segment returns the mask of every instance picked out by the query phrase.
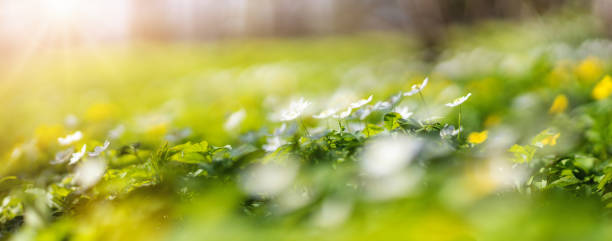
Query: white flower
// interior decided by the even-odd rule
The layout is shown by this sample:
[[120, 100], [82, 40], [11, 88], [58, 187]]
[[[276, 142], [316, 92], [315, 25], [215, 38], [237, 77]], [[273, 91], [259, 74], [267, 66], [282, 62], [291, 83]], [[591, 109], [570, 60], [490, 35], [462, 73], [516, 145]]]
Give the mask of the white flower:
[[261, 147], [266, 151], [269, 152], [273, 152], [283, 145], [287, 143], [278, 136], [273, 136], [275, 137], [267, 138], [267, 144], [265, 144]]
[[106, 163], [102, 160], [98, 159], [95, 159], [84, 162], [76, 168], [76, 170], [74, 178], [74, 182], [78, 184], [82, 189], [87, 189], [91, 187], [97, 183], [103, 176], [105, 172], [106, 168]]
[[51, 161], [51, 164], [60, 164], [65, 162], [70, 158], [74, 151], [74, 149], [75, 148], [71, 147], [70, 148], [63, 151], [61, 151], [57, 152], [53, 161]]
[[382, 110], [391, 108], [392, 104], [388, 102], [386, 102], [380, 101], [376, 103], [373, 108], [375, 110]]
[[333, 115], [333, 117], [339, 119], [343, 119], [349, 116], [352, 112], [352, 108], [350, 107], [348, 107], [347, 110], [338, 114]]
[[89, 153], [88, 155], [91, 157], [99, 156], [102, 152], [103, 152], [109, 147], [110, 143], [107, 139], [102, 146], [98, 146], [94, 148], [94, 151]]
[[289, 108], [281, 113], [281, 121], [290, 121], [295, 119], [299, 117], [310, 104], [311, 103], [307, 101], [303, 98], [301, 98], [297, 101], [295, 101], [290, 104]]
[[428, 82], [428, 78], [425, 78], [423, 82], [419, 85], [416, 85], [416, 84], [412, 86], [412, 90], [409, 92], [404, 93], [404, 96], [411, 96], [423, 90], [426, 86]]
[[398, 94], [394, 95], [390, 98], [390, 104], [394, 105], [395, 104], [399, 103], [401, 101], [403, 94], [400, 90], [400, 92]]
[[499, 190], [504, 189], [508, 189], [524, 183], [529, 176], [528, 168], [523, 165], [514, 165], [500, 158], [492, 158], [489, 162], [488, 166], [489, 172], [487, 176], [489, 180], [487, 182], [492, 184]]
[[252, 195], [275, 195], [280, 193], [288, 187], [289, 187], [297, 175], [299, 167], [296, 163], [289, 161], [281, 164], [277, 163], [258, 163], [250, 167], [242, 174], [241, 185], [243, 190]]
[[365, 109], [360, 109], [360, 112], [357, 113], [359, 117], [360, 120], [364, 120], [365, 119], [371, 114], [372, 110], [371, 108], [363, 108]]
[[185, 128], [181, 130], [173, 131], [172, 133], [168, 133], [165, 137], [166, 140], [173, 143], [178, 142], [188, 137], [192, 134], [192, 130], [189, 128]]
[[408, 107], [404, 106], [402, 107], [396, 107], [395, 110], [396, 113], [400, 114], [403, 119], [407, 119], [413, 115], [413, 112], [410, 112]]
[[400, 197], [412, 194], [417, 188], [424, 174], [423, 170], [419, 168], [411, 168], [409, 167], [405, 170], [381, 177], [366, 179], [365, 186], [365, 196], [369, 199], [376, 201], [382, 201]]
[[64, 121], [64, 122], [67, 127], [74, 127], [78, 124], [79, 120], [75, 115], [71, 114], [67, 116], [66, 117]]
[[352, 109], [357, 109], [367, 104], [372, 101], [373, 95], [370, 95], [367, 99], [364, 99], [351, 103], [350, 106]]
[[361, 122], [358, 122], [354, 123], [352, 122], [347, 125], [348, 129], [354, 131], [363, 131], [365, 128], [365, 123]]
[[350, 215], [353, 210], [353, 207], [351, 203], [339, 199], [335, 199], [327, 198], [321, 205], [320, 209], [312, 216], [313, 224], [319, 227], [325, 228], [329, 228], [336, 227], [344, 223], [348, 219], [350, 218]]
[[457, 135], [460, 132], [461, 128], [457, 129], [452, 125], [445, 124], [445, 125], [441, 131], [440, 132], [440, 137], [444, 139], [450, 138]]
[[114, 128], [115, 129], [110, 130], [108, 135], [110, 139], [117, 139], [121, 137], [125, 131], [125, 126], [121, 124]]
[[419, 92], [419, 90], [417, 89], [412, 89], [411, 91], [407, 92], [406, 92], [402, 95], [407, 96], [411, 96]]
[[282, 213], [287, 213], [302, 207], [314, 201], [311, 192], [308, 188], [304, 187], [290, 187], [284, 191], [275, 199], [278, 204], [278, 211]]
[[287, 129], [287, 125], [288, 124], [284, 123], [282, 125], [274, 130], [274, 134], [272, 135], [279, 136], [284, 133]]
[[67, 137], [62, 137], [58, 138], [58, 142], [62, 145], [68, 145], [72, 143], [80, 140], [83, 136], [82, 132], [80, 131], [76, 131], [75, 133], [65, 136]]
[[[428, 78], [427, 76], [418, 88], [419, 90], [423, 90], [426, 86], [428, 83]], [[413, 87], [414, 89], [414, 86]]]
[[463, 96], [456, 99], [451, 102], [446, 104], [446, 106], [450, 107], [454, 107], [463, 103], [471, 96], [471, 93], [469, 93], [465, 96]]
[[326, 110], [325, 110], [317, 115], [314, 115], [313, 118], [320, 119], [324, 119], [328, 118], [332, 116], [336, 113], [337, 113], [337, 109], [333, 108], [331, 108]]
[[433, 123], [443, 118], [440, 116], [431, 116], [433, 117], [429, 117], [422, 120], [418, 121], [421, 126], [424, 126], [424, 122], [425, 124], [429, 123]]
[[191, 177], [196, 177], [204, 171], [203, 169], [199, 169], [193, 172], [189, 172], [187, 175]]
[[388, 137], [381, 139], [377, 139], [367, 144], [364, 152], [361, 157], [361, 170], [369, 176], [376, 177], [380, 177], [389, 175], [399, 171], [404, 167], [409, 164], [418, 153], [423, 144], [421, 140], [406, 136], [399, 136], [397, 137]]
[[240, 125], [245, 118], [246, 116], [246, 111], [245, 109], [241, 109], [241, 110], [235, 112], [228, 116], [227, 120], [224, 125], [224, 129], [227, 131], [233, 130], [234, 129]]
[[85, 143], [82, 147], [80, 152], [74, 153], [72, 155], [68, 164], [71, 165], [75, 164], [77, 162], [85, 155], [86, 151], [86, 145]]

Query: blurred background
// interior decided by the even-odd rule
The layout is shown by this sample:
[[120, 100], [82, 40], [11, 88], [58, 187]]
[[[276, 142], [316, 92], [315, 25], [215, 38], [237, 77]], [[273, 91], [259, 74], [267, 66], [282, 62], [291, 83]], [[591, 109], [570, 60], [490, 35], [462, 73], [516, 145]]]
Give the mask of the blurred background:
[[494, 19], [512, 19], [517, 20], [536, 17], [569, 5], [573, 8], [593, 12], [604, 21], [610, 21], [610, 2], [605, 0], [381, 0], [263, 0], [259, 1], [239, 0], [216, 1], [210, 0], [97, 0], [88, 1], [67, 0], [1, 0], [0, 5], [0, 42], [5, 53], [33, 41], [42, 46], [69, 46], [99, 43], [127, 43], [143, 41], [190, 42], [236, 38], [306, 36], [341, 34], [369, 31], [392, 31], [415, 35], [429, 44], [435, 44], [445, 37], [445, 29], [452, 24], [469, 24]]
[[[522, 46], [571, 38], [603, 37], [612, 25], [611, 2], [606, 0], [339, 0], [229, 0], [225, 1], [203, 0], [0, 0], [0, 79], [8, 96], [4, 98], [4, 106], [14, 106], [11, 116], [29, 120], [38, 119], [24, 114], [35, 112], [23, 106], [25, 101], [8, 97], [28, 90], [31, 96], [42, 87], [39, 83], [54, 79], [65, 86], [45, 86], [46, 90], [38, 94], [40, 102], [51, 103], [71, 92], [85, 91], [78, 86], [88, 82], [67, 85], [72, 81], [97, 79], [94, 85], [115, 80], [129, 81], [148, 80], [142, 85], [151, 86], [154, 80], [183, 78], [222, 62], [231, 64], [251, 62], [258, 63], [288, 60], [298, 53], [315, 55], [312, 49], [300, 51], [300, 46], [317, 45], [322, 54], [328, 50], [320, 44], [330, 44], [329, 49], [363, 54], [360, 58], [385, 53], [435, 63], [444, 51], [452, 50], [451, 46], [464, 45], [472, 48], [479, 44], [474, 36], [466, 36], [470, 31], [460, 30], [461, 26], [482, 26], [493, 21], [505, 21], [532, 25], [548, 32], [534, 38], [508, 41], [498, 39], [490, 44]], [[262, 40], [291, 39], [268, 49], [268, 52], [250, 54], [250, 50], [259, 49]], [[377, 33], [378, 39], [356, 37], [343, 44], [329, 42], [334, 38], [356, 36]], [[569, 19], [580, 19], [579, 25], [566, 31], [552, 31], [550, 23], [562, 27], [579, 21], [560, 22]], [[283, 45], [292, 45], [296, 53], [283, 53], [274, 49]], [[503, 23], [472, 33], [476, 35], [495, 29], [501, 32]], [[76, 102], [65, 100], [61, 103], [50, 104], [49, 107], [65, 106], [68, 102], [75, 108]], [[106, 102], [107, 100], [88, 100], [80, 98], [81, 102]], [[224, 47], [235, 48], [234, 54], [227, 54]], [[7, 123], [5, 131], [12, 132], [17, 130]], [[162, 56], [178, 54], [172, 61]], [[335, 82], [334, 78], [324, 78], [324, 82]], [[545, 16], [558, 16], [549, 22]], [[150, 64], [137, 71], [137, 65]], [[221, 61], [222, 56], [236, 59]], [[139, 55], [143, 53], [143, 58], [127, 59]], [[455, 41], [459, 39], [471, 39], [476, 41]], [[51, 97], [61, 92], [60, 98]], [[362, 47], [349, 47], [353, 43]], [[421, 73], [429, 71], [421, 68]]]

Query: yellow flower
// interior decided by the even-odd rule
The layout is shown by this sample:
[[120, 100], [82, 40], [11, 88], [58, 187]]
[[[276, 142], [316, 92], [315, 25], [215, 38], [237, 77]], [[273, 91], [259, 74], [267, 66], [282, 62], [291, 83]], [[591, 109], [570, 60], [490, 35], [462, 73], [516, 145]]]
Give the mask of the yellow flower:
[[474, 144], [479, 144], [483, 142], [487, 139], [488, 135], [488, 131], [484, 130], [486, 131], [478, 132], [473, 132], [469, 134], [468, 138], [468, 142]]
[[556, 114], [564, 112], [567, 108], [569, 103], [568, 99], [565, 95], [561, 94], [556, 96], [549, 110], [549, 113], [554, 114]]
[[594, 99], [599, 100], [605, 99], [609, 97], [612, 93], [612, 78], [608, 75], [606, 75], [601, 81], [596, 84], [592, 91], [592, 95]]
[[539, 148], [543, 148], [545, 146], [555, 146], [558, 138], [559, 138], [560, 134], [560, 133], [554, 130], [549, 128], [542, 131], [536, 136], [532, 139], [532, 145], [533, 145]]
[[575, 72], [579, 79], [587, 81], [592, 81], [600, 77], [603, 73], [603, 64], [601, 60], [595, 57], [589, 57], [585, 59], [576, 67]]
[[558, 134], [548, 136], [541, 140], [540, 142], [542, 145], [543, 146], [549, 145], [550, 146], [555, 146], [558, 138], [560, 137], [560, 133], [556, 133]]

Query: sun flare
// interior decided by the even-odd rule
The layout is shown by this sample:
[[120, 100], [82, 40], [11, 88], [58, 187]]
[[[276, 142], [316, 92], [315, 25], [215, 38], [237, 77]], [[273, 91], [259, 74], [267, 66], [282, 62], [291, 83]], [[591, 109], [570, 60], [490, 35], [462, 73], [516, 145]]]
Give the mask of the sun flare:
[[41, 12], [42, 18], [55, 23], [68, 23], [75, 20], [75, 15], [77, 15], [80, 8], [82, 8], [85, 2], [76, 0], [46, 0], [42, 4], [43, 8]]

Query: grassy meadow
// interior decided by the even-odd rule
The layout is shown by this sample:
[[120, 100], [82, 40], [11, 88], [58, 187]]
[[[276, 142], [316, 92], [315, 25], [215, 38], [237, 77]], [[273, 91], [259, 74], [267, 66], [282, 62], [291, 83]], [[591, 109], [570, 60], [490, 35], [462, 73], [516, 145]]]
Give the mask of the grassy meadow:
[[[424, 240], [439, 241], [504, 240], [609, 240], [612, 236], [611, 195], [612, 167], [612, 41], [606, 39], [595, 20], [580, 14], [562, 14], [524, 22], [492, 22], [470, 27], [454, 27], [436, 49], [426, 49], [410, 36], [382, 33], [278, 39], [259, 39], [183, 44], [142, 43], [112, 46], [84, 46], [72, 49], [59, 49], [8, 58], [1, 62], [0, 163], [0, 240]], [[424, 61], [430, 50], [438, 54], [436, 61]]]

